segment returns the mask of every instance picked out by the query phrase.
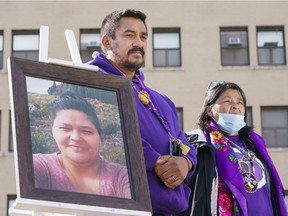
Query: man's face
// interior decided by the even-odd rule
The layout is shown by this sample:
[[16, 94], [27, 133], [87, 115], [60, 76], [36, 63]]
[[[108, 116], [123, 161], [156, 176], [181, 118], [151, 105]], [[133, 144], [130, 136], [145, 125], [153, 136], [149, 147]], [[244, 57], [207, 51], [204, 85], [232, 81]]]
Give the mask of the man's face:
[[143, 65], [145, 59], [145, 55], [147, 44], [147, 36], [148, 38], [147, 30], [144, 24], [140, 19], [130, 18], [121, 18], [119, 26], [115, 33], [115, 39], [110, 38], [111, 50], [108, 50], [108, 59], [111, 59], [114, 63], [116, 67], [133, 72], [138, 69]]

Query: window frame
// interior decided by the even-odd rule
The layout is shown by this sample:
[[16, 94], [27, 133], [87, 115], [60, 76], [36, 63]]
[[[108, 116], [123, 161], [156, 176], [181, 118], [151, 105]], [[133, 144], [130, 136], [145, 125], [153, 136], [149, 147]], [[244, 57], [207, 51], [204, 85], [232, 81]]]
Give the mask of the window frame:
[[176, 107], [177, 114], [178, 118], [179, 126], [180, 126], [180, 130], [184, 131], [183, 130], [184, 122], [183, 111], [183, 107]]
[[[285, 39], [285, 35], [284, 26], [256, 26], [256, 38], [257, 44], [256, 42], [257, 52], [257, 57], [258, 65], [263, 66], [279, 66], [286, 65], [286, 58]], [[263, 32], [272, 32], [281, 31], [282, 33], [283, 46], [272, 45], [265, 47], [265, 45], [261, 46], [262, 47], [258, 46], [259, 39], [258, 34], [260, 31]], [[272, 51], [276, 49], [283, 49], [283, 63], [273, 63], [273, 55]], [[260, 63], [260, 51], [262, 50], [266, 50], [269, 49], [270, 57], [270, 62], [268, 63]]]
[[[247, 126], [252, 127], [253, 127], [253, 110], [252, 106], [247, 106], [246, 109], [245, 121], [247, 125]], [[248, 111], [251, 116], [247, 115]], [[249, 122], [252, 124], [247, 124], [249, 123], [248, 120], [252, 122]]]
[[[101, 52], [102, 52], [101, 45], [101, 40], [100, 29], [98, 28], [94, 28], [96, 29], [80, 29], [79, 34], [79, 48], [80, 54], [82, 61], [83, 62], [87, 62], [89, 61], [92, 60], [92, 55], [94, 51]], [[99, 34], [100, 38], [100, 42], [99, 40], [100, 45], [98, 46], [91, 46], [91, 50], [86, 49], [82, 49], [82, 44], [81, 46], [82, 39], [82, 35], [85, 34]], [[86, 54], [90, 52], [90, 59], [88, 60], [88, 57], [86, 58], [89, 54]]]
[[9, 212], [10, 204], [9, 206], [10, 201], [14, 200], [14, 203], [17, 197], [18, 196], [14, 194], [12, 195], [8, 194], [7, 197], [7, 216], [9, 216]]
[[[182, 59], [181, 40], [181, 29], [180, 27], [177, 27], [173, 28], [153, 28], [152, 31], [152, 41], [153, 63], [153, 67], [157, 68], [174, 67], [181, 67], [182, 65]], [[162, 49], [155, 48], [155, 43], [154, 36], [155, 32], [156, 34], [167, 33], [177, 33], [179, 37], [179, 48], [160, 48]], [[170, 65], [169, 62], [169, 55], [168, 51], [174, 51], [172, 50], [176, 51], [175, 50], [179, 51], [179, 64], [177, 65]], [[161, 50], [165, 51], [165, 65], [156, 65], [156, 59], [155, 51], [159, 51]]]
[[1, 140], [2, 136], [2, 120], [3, 116], [2, 118], [3, 113], [1, 109], [0, 110], [0, 153], [2, 149], [1, 143], [2, 144]]
[[[248, 27], [246, 26], [233, 26], [235, 27], [230, 26], [226, 27], [222, 26], [224, 27], [220, 27], [220, 44], [221, 54], [220, 52], [221, 60], [221, 66], [248, 66], [250, 65], [250, 61], [249, 42], [249, 34]], [[246, 42], [247, 40], [246, 46], [241, 46], [243, 45], [239, 43], [231, 44], [229, 46], [229, 41], [228, 42], [224, 44], [224, 40], [225, 40], [222, 35], [225, 32], [238, 32], [237, 34], [241, 34], [241, 32], [244, 32], [246, 34], [246, 38], [245, 35], [242, 37], [241, 38], [245, 37]], [[228, 63], [224, 63], [225, 57], [224, 55], [224, 51], [226, 51], [234, 54], [235, 55], [241, 51], [246, 52], [246, 59], [242, 58], [248, 62], [246, 63], [234, 63], [232, 62]], [[228, 37], [228, 33], [227, 33], [228, 41], [229, 39], [230, 41], [230, 37]], [[236, 57], [237, 60], [237, 55]]]
[[10, 152], [14, 152], [13, 138], [12, 131], [12, 121], [11, 110], [9, 110], [9, 132], [8, 147], [8, 151]]
[[284, 200], [286, 205], [287, 212], [288, 214], [288, 190], [284, 190], [285, 194]]
[[288, 145], [278, 145], [279, 141], [277, 141], [277, 137], [276, 135], [276, 140], [272, 140], [274, 141], [272, 142], [277, 144], [271, 145], [268, 142], [270, 141], [263, 136], [265, 136], [263, 131], [269, 129], [267, 130], [272, 130], [275, 135], [277, 134], [277, 130], [285, 129], [288, 130], [288, 123], [287, 124], [287, 127], [263, 127], [263, 121], [264, 123], [263, 116], [263, 112], [268, 111], [274, 111], [272, 112], [279, 111], [284, 111], [287, 113], [286, 118], [287, 116], [287, 122], [288, 122], [288, 110], [288, 106], [261, 106], [260, 111], [261, 109], [261, 127], [262, 135], [265, 140], [266, 144], [268, 148], [288, 148]]
[[2, 42], [2, 49], [0, 49], [0, 70], [3, 69], [3, 60], [4, 56], [3, 58], [4, 52], [4, 31], [2, 30], [0, 30], [0, 36], [2, 36], [2, 41], [0, 37], [0, 45]]
[[[40, 31], [38, 30], [12, 30], [12, 34], [11, 53], [12, 51], [11, 56], [12, 56], [17, 57], [17, 55], [15, 56], [15, 53], [23, 53], [25, 54], [25, 58], [21, 57], [18, 57], [19, 58], [28, 59], [38, 61], [39, 57], [39, 51], [40, 35]], [[38, 35], [39, 41], [38, 45], [38, 49], [36, 50], [14, 50], [14, 36], [18, 36], [19, 35], [24, 35], [22, 36], [31, 35]], [[37, 52], [37, 59], [35, 58], [26, 58], [26, 57], [28, 53], [35, 53], [35, 56]]]

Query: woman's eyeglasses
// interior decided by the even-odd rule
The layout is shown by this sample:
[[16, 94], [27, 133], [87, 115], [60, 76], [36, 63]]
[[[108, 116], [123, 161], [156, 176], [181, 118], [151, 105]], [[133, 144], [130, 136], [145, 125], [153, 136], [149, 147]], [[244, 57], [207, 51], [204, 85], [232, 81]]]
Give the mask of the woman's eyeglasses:
[[227, 83], [224, 81], [211, 81], [208, 86], [207, 89], [205, 96], [207, 96], [207, 92], [216, 86], [222, 84], [220, 85]]

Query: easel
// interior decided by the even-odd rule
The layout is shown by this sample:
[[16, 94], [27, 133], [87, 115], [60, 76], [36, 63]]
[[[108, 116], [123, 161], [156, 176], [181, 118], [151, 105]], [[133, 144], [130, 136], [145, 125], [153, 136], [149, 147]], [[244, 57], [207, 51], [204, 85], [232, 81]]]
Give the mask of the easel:
[[65, 34], [69, 49], [72, 60], [72, 62], [59, 59], [48, 58], [48, 45], [49, 39], [48, 41], [49, 35], [49, 30], [48, 26], [41, 26], [40, 28], [40, 32], [39, 53], [39, 59], [38, 57], [39, 62], [43, 62], [48, 63], [61, 65], [68, 66], [85, 69], [96, 71], [97, 71], [99, 67], [91, 65], [83, 64], [82, 61], [77, 44], [73, 31], [68, 29], [65, 30]]
[[[18, 197], [11, 208], [9, 210], [9, 215], [12, 216], [151, 216], [151, 212], [106, 207], [85, 205], [75, 204], [41, 200], [30, 199]], [[90, 65], [83, 64], [81, 58], [77, 44], [74, 34], [72, 30], [65, 30], [66, 39], [68, 44], [69, 50], [72, 58], [72, 62], [63, 60], [48, 58], [48, 44], [49, 28], [46, 26], [41, 26], [40, 31], [39, 56], [39, 61], [44, 63], [55, 64], [79, 68], [88, 70], [97, 71], [98, 67]], [[21, 189], [17, 187], [17, 192]]]
[[12, 216], [151, 216], [150, 212], [137, 211], [131, 210], [111, 208], [95, 206], [91, 206], [74, 204], [55, 202], [27, 199], [21, 198], [17, 198], [12, 208], [9, 209], [9, 215]]

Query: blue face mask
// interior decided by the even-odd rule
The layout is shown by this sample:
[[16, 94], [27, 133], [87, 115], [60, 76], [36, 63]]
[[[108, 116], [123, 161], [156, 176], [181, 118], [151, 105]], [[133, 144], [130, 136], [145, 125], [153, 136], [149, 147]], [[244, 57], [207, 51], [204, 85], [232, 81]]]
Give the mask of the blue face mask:
[[219, 117], [218, 121], [217, 122], [218, 126], [225, 131], [229, 133], [233, 133], [237, 132], [245, 126], [246, 124], [244, 120], [244, 116], [242, 115], [232, 114], [222, 113], [218, 113]]

